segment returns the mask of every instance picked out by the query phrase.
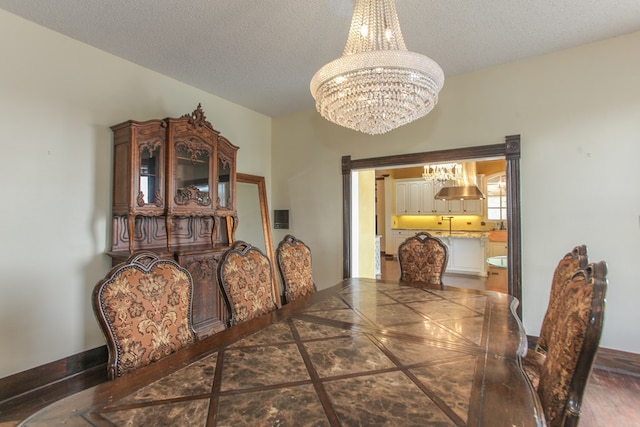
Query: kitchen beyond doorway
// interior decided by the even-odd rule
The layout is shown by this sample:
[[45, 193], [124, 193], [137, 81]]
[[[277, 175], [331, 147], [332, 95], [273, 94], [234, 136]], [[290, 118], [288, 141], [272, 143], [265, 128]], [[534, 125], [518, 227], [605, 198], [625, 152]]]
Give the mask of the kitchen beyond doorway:
[[[485, 290], [486, 282], [486, 277], [468, 275], [445, 273], [443, 280], [444, 285], [470, 289]], [[399, 265], [397, 259], [387, 259], [382, 253], [381, 260], [381, 270], [380, 279], [397, 280], [400, 276]]]
[[[352, 221], [356, 214], [360, 214], [359, 197], [360, 183], [367, 191], [366, 195], [372, 200], [374, 196], [373, 181], [370, 190], [364, 183], [369, 177], [364, 178], [360, 176], [360, 171], [366, 172], [423, 164], [439, 163], [459, 160], [506, 159], [506, 173], [508, 240], [510, 267], [508, 271], [508, 293], [520, 301], [516, 311], [518, 316], [522, 317], [522, 308], [525, 304], [522, 298], [521, 243], [521, 208], [520, 185], [521, 135], [506, 135], [503, 143], [455, 148], [418, 153], [391, 155], [370, 158], [354, 159], [349, 155], [342, 156], [341, 165], [343, 196], [343, 277], [354, 277], [360, 274], [360, 260], [364, 261], [364, 265], [375, 265], [373, 245], [375, 238], [375, 223], [370, 224], [369, 236], [363, 236], [366, 241], [360, 242], [362, 233], [360, 229], [362, 221]], [[363, 243], [370, 253], [359, 250]], [[385, 187], [389, 181], [385, 178]], [[371, 210], [375, 209], [372, 205]]]

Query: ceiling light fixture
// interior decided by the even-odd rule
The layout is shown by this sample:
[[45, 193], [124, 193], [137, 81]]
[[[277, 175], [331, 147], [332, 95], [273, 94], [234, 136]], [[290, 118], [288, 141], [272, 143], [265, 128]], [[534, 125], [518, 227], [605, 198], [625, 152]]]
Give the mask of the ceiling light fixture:
[[444, 183], [451, 180], [454, 180], [460, 177], [462, 170], [462, 165], [455, 163], [449, 163], [451, 164], [446, 164], [424, 165], [423, 170], [422, 177], [427, 181], [432, 181], [437, 182]]
[[311, 80], [310, 87], [318, 111], [324, 118], [341, 126], [372, 135], [384, 133], [423, 117], [430, 112], [437, 103], [439, 93], [444, 83], [444, 73], [437, 63], [424, 55], [407, 50], [400, 28], [394, 0], [356, 0], [351, 25], [343, 55], [319, 69]]

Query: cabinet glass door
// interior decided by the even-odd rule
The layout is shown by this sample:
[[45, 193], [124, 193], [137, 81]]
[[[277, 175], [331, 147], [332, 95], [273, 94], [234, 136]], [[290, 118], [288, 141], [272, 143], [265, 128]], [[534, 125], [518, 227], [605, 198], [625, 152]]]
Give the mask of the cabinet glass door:
[[177, 151], [176, 188], [176, 204], [186, 204], [192, 201], [201, 206], [211, 205], [209, 175], [209, 166], [210, 156], [208, 150], [195, 149], [184, 145], [177, 145]]
[[143, 206], [149, 204], [153, 204], [162, 205], [162, 197], [160, 191], [160, 169], [161, 165], [160, 161], [161, 157], [160, 148], [160, 144], [144, 144], [139, 147], [140, 154], [139, 185], [139, 190], [137, 200], [139, 206]]
[[217, 186], [218, 202], [218, 207], [223, 208], [229, 208], [231, 204], [230, 201], [231, 194], [230, 193], [230, 181], [231, 167], [230, 162], [222, 157], [219, 157], [218, 162], [218, 182]]

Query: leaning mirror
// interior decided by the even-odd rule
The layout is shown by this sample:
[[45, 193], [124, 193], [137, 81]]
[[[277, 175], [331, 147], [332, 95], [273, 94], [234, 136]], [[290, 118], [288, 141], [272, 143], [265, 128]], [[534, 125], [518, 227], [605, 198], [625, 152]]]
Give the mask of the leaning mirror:
[[272, 279], [272, 286], [278, 305], [280, 305], [280, 293], [276, 278], [276, 266], [274, 262], [274, 257], [273, 244], [271, 232], [265, 181], [264, 177], [248, 174], [236, 173], [236, 207], [238, 219], [235, 235], [235, 240], [242, 240], [260, 249], [267, 256], [271, 263], [273, 272]]

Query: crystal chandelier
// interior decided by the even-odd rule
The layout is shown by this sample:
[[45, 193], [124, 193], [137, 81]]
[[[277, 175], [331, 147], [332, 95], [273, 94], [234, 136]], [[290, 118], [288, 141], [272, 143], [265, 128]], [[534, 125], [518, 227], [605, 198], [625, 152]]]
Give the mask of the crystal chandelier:
[[407, 50], [400, 28], [394, 0], [355, 0], [354, 11], [346, 45], [342, 56], [319, 69], [311, 80], [310, 87], [318, 111], [324, 118], [341, 126], [372, 135], [384, 133], [423, 117], [431, 111], [438, 101], [438, 94], [444, 83], [444, 73], [438, 64], [426, 56]]
[[462, 170], [462, 166], [457, 163], [453, 163], [449, 164], [424, 165], [424, 170], [422, 176], [426, 181], [432, 181], [444, 183], [444, 182], [452, 180], [456, 180], [460, 178]]

